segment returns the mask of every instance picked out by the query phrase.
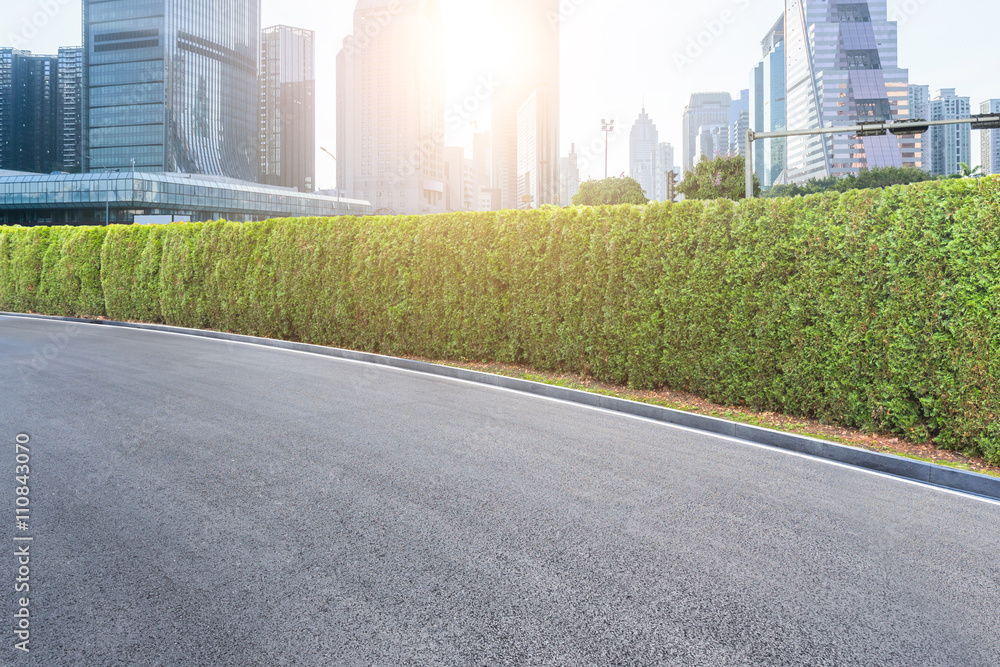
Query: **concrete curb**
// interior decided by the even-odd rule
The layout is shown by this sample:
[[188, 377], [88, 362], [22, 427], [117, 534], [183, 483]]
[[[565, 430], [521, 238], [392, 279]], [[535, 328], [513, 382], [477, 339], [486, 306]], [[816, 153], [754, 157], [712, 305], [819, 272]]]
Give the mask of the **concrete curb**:
[[62, 321], [182, 334], [304, 352], [469, 381], [610, 410], [756, 443], [879, 472], [952, 490], [1000, 500], [1000, 478], [993, 477], [893, 455], [874, 452], [808, 437], [623, 399], [514, 378], [400, 358], [308, 344], [209, 331], [148, 324], [0, 312], [2, 316]]

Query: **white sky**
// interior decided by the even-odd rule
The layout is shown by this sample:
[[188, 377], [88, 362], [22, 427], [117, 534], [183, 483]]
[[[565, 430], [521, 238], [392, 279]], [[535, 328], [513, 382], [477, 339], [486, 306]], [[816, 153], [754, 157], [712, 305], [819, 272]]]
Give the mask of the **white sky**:
[[[617, 174], [628, 170], [628, 133], [644, 101], [662, 140], [672, 142], [679, 157], [682, 113], [691, 92], [728, 91], [734, 94], [748, 86], [749, 72], [761, 57], [759, 42], [783, 10], [783, 0], [562, 0], [562, 31], [561, 136], [564, 155], [573, 141], [584, 156], [592, 143], [591, 165], [582, 170], [582, 177], [603, 177], [601, 118], [614, 118], [623, 130], [610, 146], [610, 173]], [[1000, 6], [995, 0], [889, 0], [890, 18], [899, 21], [899, 64], [910, 70], [910, 82], [930, 85], [932, 90], [955, 87], [959, 95], [971, 97], [974, 113], [983, 99], [1000, 98], [1000, 49], [996, 48]], [[335, 58], [343, 39], [351, 30], [354, 0], [263, 0], [262, 27], [282, 23], [317, 31], [317, 144], [335, 150]], [[448, 33], [448, 109], [474, 98], [481, 77], [488, 77], [490, 54], [482, 52], [483, 36], [489, 29], [489, 0], [441, 0]], [[4, 0], [0, 20], [0, 46], [17, 46], [39, 53], [55, 52], [58, 46], [80, 45], [80, 0]], [[680, 68], [675, 59], [714, 21], [717, 35], [700, 40], [710, 45], [693, 62]], [[317, 153], [318, 186], [331, 188], [335, 181], [334, 160]], [[471, 145], [471, 125], [449, 135], [449, 143]], [[973, 132], [973, 161], [979, 162], [979, 135]], [[484, 124], [488, 122], [488, 102], [482, 104]]]

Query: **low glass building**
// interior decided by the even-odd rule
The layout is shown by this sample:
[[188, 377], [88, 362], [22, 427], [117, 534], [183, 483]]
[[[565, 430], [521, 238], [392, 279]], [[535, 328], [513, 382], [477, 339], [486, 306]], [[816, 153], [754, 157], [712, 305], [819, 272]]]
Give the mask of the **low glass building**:
[[83, 174], [44, 174], [0, 171], [0, 225], [92, 225], [106, 222], [131, 224], [139, 216], [169, 216], [197, 221], [224, 219], [241, 222], [289, 217], [327, 217], [347, 215], [371, 215], [373, 210], [370, 202], [301, 192], [291, 189], [262, 185], [218, 177], [172, 173], [111, 172]]

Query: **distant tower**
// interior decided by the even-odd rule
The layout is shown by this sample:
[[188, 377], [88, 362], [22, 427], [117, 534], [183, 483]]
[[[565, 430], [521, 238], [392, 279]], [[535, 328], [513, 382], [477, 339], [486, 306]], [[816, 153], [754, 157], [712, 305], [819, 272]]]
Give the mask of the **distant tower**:
[[[960, 173], [960, 163], [971, 164], [972, 144], [970, 124], [960, 124], [945, 126], [933, 126], [925, 136], [929, 137], [927, 154], [929, 155], [930, 173], [940, 176], [948, 176]], [[971, 112], [970, 97], [957, 97], [955, 89], [942, 89], [928, 103], [928, 120], [952, 120], [968, 118]]]
[[58, 119], [59, 127], [57, 139], [58, 145], [57, 161], [61, 171], [76, 173], [82, 171], [82, 119], [83, 49], [79, 47], [63, 47], [58, 50]]
[[543, 91], [544, 115], [535, 125], [540, 134], [535, 137], [535, 163], [543, 172], [537, 176], [538, 199], [534, 205], [557, 203], [559, 180], [558, 176], [560, 100], [559, 0], [491, 0], [494, 24], [490, 27], [501, 36], [497, 51], [509, 59], [495, 74], [498, 88], [493, 97], [491, 119], [493, 146], [493, 185], [501, 190], [501, 208], [517, 208], [520, 204], [518, 192], [524, 190], [526, 184], [518, 180], [519, 162], [524, 163], [518, 155], [518, 113], [538, 89]]
[[[1000, 174], [1000, 129], [981, 130], [981, 164], [983, 173], [989, 175]], [[981, 103], [980, 113], [985, 114], [1000, 114], [1000, 99], [991, 99]]]
[[312, 192], [315, 188], [315, 109], [314, 32], [285, 26], [275, 26], [262, 31], [260, 67], [261, 148], [259, 181], [271, 185], [297, 188], [300, 192]]
[[338, 189], [349, 196], [370, 201], [378, 212], [416, 214], [445, 212], [446, 192], [444, 160], [445, 73], [442, 18], [438, 0], [358, 0], [354, 15], [354, 33], [346, 38], [337, 59], [337, 135]]
[[[909, 119], [908, 98], [908, 71], [897, 66], [897, 24], [888, 20], [886, 0], [785, 0], [785, 18], [787, 90], [787, 116], [789, 129], [825, 128], [854, 125], [859, 122], [877, 122]], [[787, 145], [787, 172], [789, 180], [797, 183], [820, 177], [854, 174], [865, 168], [912, 166], [916, 164], [916, 138], [891, 135], [861, 138], [848, 134], [788, 138]]]
[[705, 146], [705, 153], [699, 153], [699, 143], [706, 144], [703, 129], [710, 133], [714, 130], [718, 135], [718, 128], [723, 128], [726, 136], [725, 144], [728, 151], [729, 123], [732, 98], [730, 93], [696, 93], [691, 95], [689, 103], [685, 110], [683, 118], [682, 168], [685, 173], [691, 171], [701, 155], [716, 151], [712, 148]]
[[60, 127], [58, 112], [58, 60], [55, 56], [33, 55], [29, 52], [0, 47], [0, 169], [17, 170], [42, 173], [52, 171], [61, 161], [58, 151], [60, 145], [57, 139]]
[[656, 183], [658, 179], [656, 160], [656, 152], [659, 142], [657, 128], [643, 108], [630, 133], [630, 176], [640, 184], [647, 197], [651, 199], [655, 198]]
[[571, 144], [569, 155], [560, 159], [560, 205], [565, 206], [571, 206], [573, 197], [578, 193], [580, 185], [580, 177], [578, 157], [575, 148], [575, 144]]
[[[750, 104], [750, 125], [755, 132], [768, 132], [781, 131], [787, 129], [786, 108], [784, 19], [783, 13], [761, 42], [763, 58], [751, 73]], [[762, 186], [767, 189], [779, 182], [785, 169], [787, 140], [782, 138], [757, 141], [754, 148], [754, 170]]]

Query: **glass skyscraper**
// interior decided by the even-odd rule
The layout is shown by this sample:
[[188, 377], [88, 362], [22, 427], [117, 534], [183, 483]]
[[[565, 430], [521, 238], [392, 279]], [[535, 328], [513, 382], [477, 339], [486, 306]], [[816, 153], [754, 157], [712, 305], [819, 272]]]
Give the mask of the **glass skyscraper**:
[[34, 55], [29, 52], [0, 47], [0, 169], [33, 172], [50, 172], [58, 166], [58, 62], [56, 56]]
[[315, 109], [314, 32], [286, 26], [274, 26], [262, 32], [260, 66], [261, 151], [259, 181], [266, 184], [296, 188], [303, 193], [315, 190]]
[[[751, 75], [750, 104], [751, 125], [755, 132], [770, 132], [786, 130], [786, 105], [784, 19], [783, 14], [762, 41], [763, 60], [754, 68]], [[786, 138], [765, 139], [757, 143], [754, 152], [754, 168], [762, 187], [769, 188], [782, 180], [786, 161]]]
[[[908, 72], [897, 65], [897, 24], [888, 20], [886, 0], [786, 0], [785, 22], [787, 89], [787, 116], [789, 129], [826, 128], [851, 125], [861, 122], [876, 122], [908, 119]], [[787, 147], [788, 178], [792, 182], [802, 182], [813, 178], [852, 174], [867, 168], [919, 165], [918, 139], [890, 135], [860, 138], [854, 135], [836, 134], [832, 135], [788, 138]]]
[[256, 180], [259, 161], [259, 93], [257, 77], [258, 46], [260, 37], [260, 0], [83, 0], [84, 49], [84, 170], [129, 169], [134, 165], [138, 170], [226, 176], [248, 181]]
[[83, 49], [79, 47], [61, 47], [58, 53], [58, 88], [59, 92], [58, 111], [59, 133], [57, 139], [59, 144], [57, 157], [61, 171], [76, 173], [82, 170], [82, 88], [83, 66]]

